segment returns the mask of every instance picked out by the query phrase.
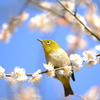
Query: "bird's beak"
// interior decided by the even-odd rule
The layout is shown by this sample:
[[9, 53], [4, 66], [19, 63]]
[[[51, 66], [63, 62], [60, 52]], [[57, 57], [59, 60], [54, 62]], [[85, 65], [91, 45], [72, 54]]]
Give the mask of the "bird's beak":
[[43, 43], [43, 40], [37, 39], [39, 41], [42, 43]]

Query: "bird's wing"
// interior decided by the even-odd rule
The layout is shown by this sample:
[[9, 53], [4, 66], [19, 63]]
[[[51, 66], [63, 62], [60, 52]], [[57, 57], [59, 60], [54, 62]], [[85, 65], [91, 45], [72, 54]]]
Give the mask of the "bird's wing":
[[75, 81], [75, 77], [73, 69], [72, 72], [72, 76], [71, 77], [73, 81]]

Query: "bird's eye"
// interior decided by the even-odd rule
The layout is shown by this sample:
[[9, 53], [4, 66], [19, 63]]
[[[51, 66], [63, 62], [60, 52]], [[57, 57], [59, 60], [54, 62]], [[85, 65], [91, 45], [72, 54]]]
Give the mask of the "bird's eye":
[[50, 44], [51, 42], [50, 41], [46, 41], [46, 44]]

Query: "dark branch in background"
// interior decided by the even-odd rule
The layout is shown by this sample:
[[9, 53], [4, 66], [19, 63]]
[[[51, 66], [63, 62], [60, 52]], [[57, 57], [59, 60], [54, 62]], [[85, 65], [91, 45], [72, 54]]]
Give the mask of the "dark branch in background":
[[100, 54], [97, 54], [96, 57], [100, 56]]
[[77, 19], [77, 21], [79, 21], [84, 27], [87, 31], [97, 39], [100, 41], [100, 36], [98, 36], [90, 30], [91, 29], [87, 27], [76, 15], [76, 14], [73, 13], [64, 5], [63, 4], [60, 0], [56, 0], [63, 6], [64, 9]]
[[31, 1], [27, 0], [23, 5], [20, 10], [19, 15], [21, 14], [28, 5], [30, 2]]

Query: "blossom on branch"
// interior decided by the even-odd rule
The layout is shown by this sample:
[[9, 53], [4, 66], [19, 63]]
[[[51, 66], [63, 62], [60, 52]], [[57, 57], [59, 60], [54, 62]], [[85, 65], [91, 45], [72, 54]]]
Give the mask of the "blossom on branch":
[[[64, 1], [61, 1], [63, 5], [67, 7], [69, 10], [73, 11], [75, 7], [75, 3], [71, 0], [68, 1], [68, 0]], [[62, 7], [62, 9], [63, 9], [63, 8]]]
[[97, 63], [100, 63], [100, 55], [97, 59]]
[[75, 48], [84, 49], [86, 48], [88, 44], [86, 40], [82, 37], [79, 37], [76, 35], [77, 36], [73, 35], [70, 34], [66, 36], [66, 40], [69, 44], [69, 48], [72, 50], [75, 50]]
[[27, 80], [27, 76], [25, 74], [26, 72], [24, 68], [16, 67], [15, 66], [14, 72], [11, 72], [11, 77], [15, 79], [13, 80], [17, 83], [18, 82], [22, 82], [26, 80]]
[[95, 48], [95, 50], [100, 51], [100, 45], [96, 45]]
[[2, 28], [0, 34], [0, 40], [4, 41], [8, 41], [13, 33], [16, 31], [17, 27], [23, 23], [28, 17], [29, 16], [28, 13], [24, 12], [19, 15], [15, 17], [11, 18], [11, 19], [8, 24], [4, 23], [2, 26]]
[[[8, 42], [11, 37], [11, 33], [5, 29], [9, 28], [8, 27], [8, 24], [4, 23], [2, 26], [2, 30], [0, 32], [0, 40], [3, 41]], [[11, 30], [14, 31], [14, 30], [15, 29]]]
[[48, 9], [52, 9], [52, 8], [54, 4], [51, 2], [46, 1], [42, 1], [41, 3], [40, 1], [40, 6], [41, 6]]
[[72, 69], [75, 71], [79, 71], [82, 66], [83, 68], [82, 64], [78, 64], [74, 62], [72, 62]]
[[29, 14], [25, 12], [21, 13], [21, 14], [17, 16], [12, 18], [9, 23], [9, 27], [13, 28], [14, 26], [14, 28], [22, 24], [29, 16]]
[[70, 60], [74, 61], [76, 64], [82, 64], [83, 61], [81, 56], [77, 54], [71, 54], [70, 56]]
[[46, 13], [39, 14], [34, 17], [33, 17], [30, 19], [29, 28], [33, 30], [36, 29], [38, 29], [43, 32], [48, 33], [46, 32], [51, 32], [55, 25], [55, 20], [54, 22], [55, 17], [53, 15], [52, 16], [50, 12]]
[[89, 24], [89, 25], [92, 29], [93, 31], [98, 32], [100, 31], [100, 18], [97, 13], [97, 9], [98, 9], [96, 5], [94, 4], [90, 4], [92, 5], [88, 5], [88, 7], [87, 11], [85, 15], [86, 20]]
[[83, 54], [83, 60], [86, 61], [93, 59], [97, 58], [96, 57], [96, 56], [95, 52], [88, 50], [86, 51], [84, 51]]
[[0, 79], [6, 78], [5, 77], [5, 72], [4, 74], [5, 70], [5, 69], [0, 66]]
[[86, 65], [90, 67], [93, 65], [96, 65], [97, 64], [97, 60], [95, 59], [91, 59], [87, 61], [88, 62], [83, 65], [87, 66]]
[[47, 76], [54, 77], [55, 76], [55, 72], [53, 64], [50, 62], [48, 64], [44, 64], [43, 62], [44, 67], [47, 69], [47, 74], [46, 72]]
[[42, 75], [41, 73], [40, 75], [41, 71], [39, 68], [37, 71], [32, 74], [32, 78], [31, 78], [27, 81], [30, 83], [39, 84], [41, 79], [42, 79]]
[[[85, 29], [83, 25], [78, 21], [74, 18], [73, 17], [72, 24], [72, 30], [77, 30], [83, 32], [85, 31]], [[81, 14], [76, 14], [76, 15], [84, 25], [87, 25], [86, 21], [84, 17], [85, 16], [79, 15]]]
[[64, 75], [67, 76], [71, 76], [72, 74], [72, 67], [70, 66], [65, 66], [64, 69]]

